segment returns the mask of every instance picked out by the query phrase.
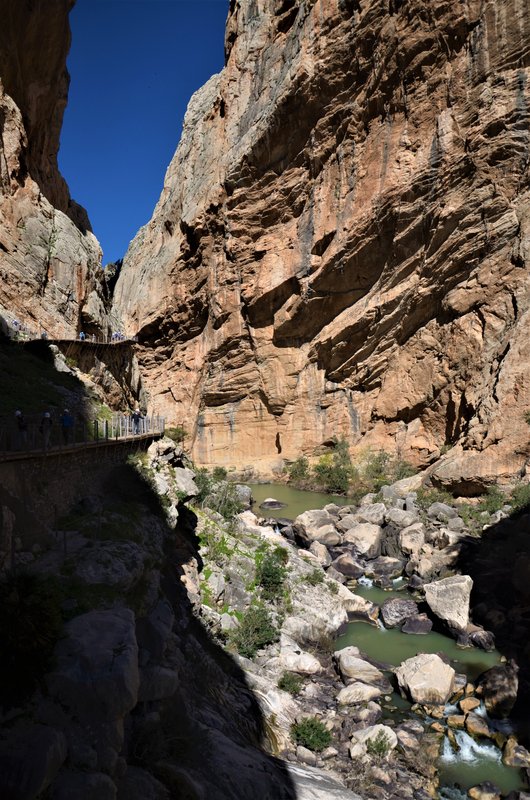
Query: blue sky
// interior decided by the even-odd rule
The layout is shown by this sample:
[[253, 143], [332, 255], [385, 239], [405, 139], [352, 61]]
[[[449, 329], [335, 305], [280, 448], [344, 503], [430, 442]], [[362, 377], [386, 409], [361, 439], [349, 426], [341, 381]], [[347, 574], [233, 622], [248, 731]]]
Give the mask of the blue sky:
[[137, 230], [149, 220], [162, 188], [164, 174], [179, 141], [184, 114], [191, 95], [213, 74], [221, 70], [224, 62], [224, 28], [230, 0], [78, 0], [70, 15], [72, 44], [67, 63], [71, 78], [68, 106], [65, 112], [58, 163], [75, 200], [87, 209], [93, 229], [104, 250], [103, 264], [122, 257]]

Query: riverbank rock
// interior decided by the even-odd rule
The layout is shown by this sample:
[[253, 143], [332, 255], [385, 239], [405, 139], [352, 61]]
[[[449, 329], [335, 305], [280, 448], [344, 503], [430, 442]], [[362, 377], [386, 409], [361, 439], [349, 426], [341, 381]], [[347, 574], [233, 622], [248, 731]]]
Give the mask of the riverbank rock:
[[381, 696], [383, 691], [376, 686], [366, 684], [360, 681], [355, 681], [340, 690], [337, 696], [337, 701], [339, 706], [360, 704], [364, 704]]
[[385, 627], [390, 628], [401, 627], [406, 620], [411, 617], [417, 617], [418, 613], [418, 606], [413, 600], [406, 598], [391, 598], [385, 601], [381, 607], [380, 612]]
[[352, 544], [357, 554], [369, 559], [375, 559], [381, 554], [381, 544], [383, 536], [383, 529], [378, 525], [370, 523], [360, 523], [349, 529], [343, 534], [343, 541]]
[[530, 753], [528, 750], [518, 743], [515, 737], [509, 737], [506, 743], [503, 751], [502, 760], [505, 765], [516, 768], [530, 769]]
[[42, 725], [27, 726], [22, 724], [4, 741], [0, 741], [0, 798], [16, 798], [16, 800], [32, 800], [46, 790], [52, 782], [66, 759], [68, 753], [67, 742], [63, 733], [50, 727]]
[[512, 660], [506, 664], [495, 666], [485, 672], [480, 679], [480, 684], [482, 688], [483, 697], [486, 709], [491, 716], [495, 718], [504, 718], [508, 717], [516, 702], [518, 689], [518, 665]]
[[334, 652], [334, 658], [337, 663], [340, 675], [345, 682], [358, 681], [383, 688], [386, 692], [390, 688], [388, 680], [380, 670], [361, 657], [356, 647], [348, 647]]
[[316, 541], [328, 546], [338, 545], [341, 541], [341, 537], [337, 531], [334, 524], [334, 518], [326, 511], [320, 510], [310, 510], [303, 513], [296, 518], [293, 523], [293, 529], [297, 538], [298, 538], [307, 546]]
[[349, 790], [339, 782], [338, 777], [320, 769], [304, 766], [289, 764], [287, 769], [294, 786], [296, 800], [363, 800], [359, 795]]
[[406, 634], [417, 635], [423, 635], [428, 634], [432, 630], [433, 624], [426, 614], [422, 613], [408, 618], [402, 626], [401, 631]]
[[367, 754], [369, 745], [375, 746], [379, 745], [378, 749], [382, 756], [388, 755], [398, 745], [398, 739], [396, 734], [393, 729], [386, 725], [381, 724], [377, 724], [360, 730], [354, 731], [351, 738], [350, 754], [351, 758], [364, 758]]
[[473, 582], [470, 576], [464, 575], [457, 575], [424, 585], [425, 599], [433, 613], [440, 619], [447, 623], [452, 630], [459, 631], [465, 630], [469, 620], [469, 610], [470, 596]]
[[452, 694], [454, 684], [455, 670], [447, 664], [436, 654], [420, 654], [403, 662], [396, 671], [396, 675], [400, 688], [415, 702], [425, 705], [444, 705]]

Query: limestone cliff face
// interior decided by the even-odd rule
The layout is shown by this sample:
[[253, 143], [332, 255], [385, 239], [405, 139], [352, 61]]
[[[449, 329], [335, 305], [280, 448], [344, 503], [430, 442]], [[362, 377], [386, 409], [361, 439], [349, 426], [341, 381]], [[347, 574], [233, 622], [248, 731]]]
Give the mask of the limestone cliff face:
[[101, 249], [91, 231], [85, 211], [70, 199], [68, 187], [58, 171], [57, 156], [61, 124], [67, 97], [69, 79], [65, 64], [70, 42], [68, 14], [75, 0], [0, 0], [0, 189], [0, 313], [14, 316], [35, 330], [47, 330], [51, 336], [71, 336], [80, 325], [93, 330], [104, 312], [95, 276], [101, 260]]
[[231, 0], [226, 32], [226, 67], [191, 99], [180, 144], [166, 175], [164, 189], [152, 218], [131, 243], [116, 290], [115, 305], [130, 333], [139, 333], [141, 363], [155, 408], [191, 429], [194, 459], [203, 464], [248, 465], [267, 471], [285, 459], [315, 452], [334, 437], [345, 435], [356, 446], [385, 447], [420, 465], [430, 463], [449, 450], [437, 467], [439, 479], [469, 489], [523, 470], [530, 453], [524, 411], [530, 407], [530, 318], [529, 297], [530, 229], [530, 8], [524, 0], [384, 0]]

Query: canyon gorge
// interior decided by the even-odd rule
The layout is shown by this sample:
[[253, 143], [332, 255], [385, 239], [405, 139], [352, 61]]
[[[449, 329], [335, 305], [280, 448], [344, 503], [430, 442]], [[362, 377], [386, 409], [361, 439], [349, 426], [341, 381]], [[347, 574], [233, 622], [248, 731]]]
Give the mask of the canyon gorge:
[[[36, 417], [45, 397], [56, 425], [64, 405], [105, 436], [36, 449], [0, 445], [0, 794], [6, 800], [430, 800], [452, 783], [442, 772], [467, 747], [485, 751], [506, 789], [466, 782], [474, 800], [525, 800], [530, 774], [529, 673], [530, 318], [530, 5], [518, 0], [227, 0], [224, 68], [191, 97], [178, 145], [152, 217], [132, 241], [122, 261], [102, 268], [102, 252], [85, 210], [73, 200], [56, 162], [68, 91], [69, 14], [76, 0], [0, 0], [0, 354], [4, 385], [2, 432], [14, 424], [15, 407]], [[348, 464], [347, 495], [281, 518], [283, 503], [268, 496], [257, 509], [248, 480], [276, 477], [306, 456], [306, 476], [324, 454], [332, 466]], [[125, 416], [135, 405], [166, 418], [166, 434], [120, 443], [107, 434], [113, 411]], [[382, 658], [372, 647], [378, 635], [394, 643]], [[312, 736], [296, 738], [307, 719], [313, 719]], [[117, 329], [128, 341], [105, 341]]]

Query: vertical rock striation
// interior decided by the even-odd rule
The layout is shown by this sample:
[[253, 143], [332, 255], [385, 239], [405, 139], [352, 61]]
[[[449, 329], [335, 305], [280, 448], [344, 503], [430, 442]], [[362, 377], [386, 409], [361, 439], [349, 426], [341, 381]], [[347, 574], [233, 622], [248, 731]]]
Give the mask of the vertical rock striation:
[[0, 197], [0, 312], [12, 315], [34, 329], [47, 330], [51, 336], [73, 336], [79, 326], [95, 330], [103, 314], [103, 306], [96, 274], [101, 262], [101, 249], [90, 228], [86, 212], [71, 200], [67, 186], [58, 169], [57, 156], [62, 119], [67, 97], [69, 78], [66, 68], [66, 58], [70, 42], [68, 14], [75, 0], [0, 0]]
[[342, 434], [357, 446], [385, 447], [422, 466], [449, 450], [436, 467], [439, 480], [471, 492], [523, 469], [530, 454], [524, 411], [530, 407], [530, 325], [528, 264], [530, 256], [530, 9], [524, 0], [450, 2], [446, 0], [231, 0], [226, 32], [226, 67], [193, 96], [188, 108], [182, 139], [166, 174], [163, 191], [152, 218], [132, 242], [115, 291], [115, 307], [130, 332], [139, 334], [141, 365], [156, 409], [189, 427], [196, 461], [269, 470], [283, 459], [311, 453]]

